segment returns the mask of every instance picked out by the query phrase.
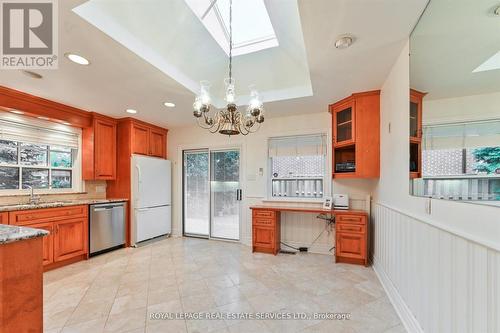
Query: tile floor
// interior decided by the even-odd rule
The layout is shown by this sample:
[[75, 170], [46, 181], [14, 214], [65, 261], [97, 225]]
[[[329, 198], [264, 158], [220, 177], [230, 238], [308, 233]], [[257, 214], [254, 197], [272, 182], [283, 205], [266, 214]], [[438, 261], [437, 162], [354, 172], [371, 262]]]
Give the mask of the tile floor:
[[[331, 256], [310, 254], [281, 255], [252, 254], [250, 248], [236, 243], [184, 238], [170, 238], [136, 249], [130, 248], [119, 250], [49, 272], [44, 274], [44, 320], [45, 332], [246, 332], [405, 332], [401, 323], [372, 269], [352, 265], [334, 264]], [[277, 311], [284, 313], [342, 312], [351, 314], [351, 320], [149, 320], [149, 314], [155, 312], [207, 312], [260, 313]]]

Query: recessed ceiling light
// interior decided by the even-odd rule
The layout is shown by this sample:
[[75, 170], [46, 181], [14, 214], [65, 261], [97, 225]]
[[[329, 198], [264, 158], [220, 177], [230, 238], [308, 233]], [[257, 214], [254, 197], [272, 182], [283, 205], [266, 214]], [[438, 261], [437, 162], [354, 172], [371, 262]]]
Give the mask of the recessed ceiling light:
[[37, 73], [27, 70], [22, 70], [21, 72], [26, 75], [32, 78], [37, 79], [41, 79], [43, 76]]
[[47, 117], [42, 116], [38, 116], [37, 118], [43, 120], [49, 120], [49, 118]]
[[65, 53], [64, 56], [73, 62], [76, 63], [80, 65], [89, 65], [90, 63], [91, 62], [87, 59], [79, 55], [71, 53]]
[[164, 105], [167, 107], [171, 108], [175, 107], [175, 103], [169, 102], [164, 102]]
[[137, 110], [133, 109], [126, 109], [126, 112], [132, 114], [136, 114], [137, 112]]
[[71, 123], [64, 121], [60, 122], [64, 125], [69, 125], [67, 126], [71, 125]]
[[20, 115], [24, 114], [24, 112], [17, 110], [12, 110], [9, 112], [16, 114], [20, 114]]
[[344, 49], [350, 47], [354, 41], [354, 37], [350, 35], [343, 35], [338, 38], [335, 43], [335, 47], [338, 49]]

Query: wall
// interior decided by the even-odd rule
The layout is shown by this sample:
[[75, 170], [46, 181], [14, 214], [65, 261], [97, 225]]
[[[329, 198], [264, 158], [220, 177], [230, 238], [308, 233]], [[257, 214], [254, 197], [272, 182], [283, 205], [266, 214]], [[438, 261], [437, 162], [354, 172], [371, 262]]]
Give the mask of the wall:
[[[106, 181], [84, 181], [83, 192], [71, 193], [49, 194], [41, 194], [41, 202], [54, 201], [62, 201], [80, 199], [102, 199], [106, 198]], [[27, 203], [29, 202], [29, 195], [2, 195], [0, 198], [0, 206], [3, 205]], [[35, 194], [37, 194], [37, 190], [35, 190]]]
[[[243, 194], [241, 224], [241, 241], [246, 245], [251, 245], [251, 213], [249, 206], [256, 204], [261, 204], [267, 195], [267, 160], [268, 156], [267, 141], [269, 137], [318, 133], [327, 133], [331, 142], [331, 117], [325, 107], [324, 111], [301, 116], [267, 118], [261, 129], [256, 133], [245, 136], [229, 137], [211, 133], [196, 126], [169, 129], [168, 145], [169, 157], [173, 162], [173, 235], [182, 235], [182, 150], [198, 148], [219, 148], [235, 146], [241, 148], [241, 159], [242, 167], [241, 174]], [[285, 213], [282, 217], [282, 241], [297, 246], [309, 246], [314, 239], [325, 229], [325, 224], [312, 214]], [[344, 180], [333, 183], [334, 193], [346, 193], [351, 195], [351, 204], [353, 208], [365, 209], [366, 195], [371, 193], [376, 182], [367, 180]], [[328, 253], [333, 244], [332, 235], [324, 232], [322, 236], [311, 249], [313, 252]], [[264, 168], [264, 176], [259, 176], [258, 172], [259, 168]], [[303, 205], [305, 203], [287, 203]], [[321, 205], [318, 203], [310, 205]]]
[[[409, 196], [408, 166], [409, 155], [408, 148], [409, 49], [406, 45], [383, 85], [381, 95], [381, 177], [375, 188], [372, 207], [373, 249], [374, 267], [409, 332], [499, 332], [500, 326], [500, 208], [415, 197]], [[430, 214], [426, 213], [426, 207], [430, 203]]]

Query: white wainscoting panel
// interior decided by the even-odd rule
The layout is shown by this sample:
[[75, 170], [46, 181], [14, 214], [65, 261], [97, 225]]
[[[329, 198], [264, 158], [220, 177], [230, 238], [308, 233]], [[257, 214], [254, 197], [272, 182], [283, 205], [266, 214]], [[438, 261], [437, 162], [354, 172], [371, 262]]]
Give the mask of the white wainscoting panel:
[[392, 302], [409, 332], [445, 332], [496, 333], [500, 332], [500, 252], [463, 238], [413, 218], [381, 204], [374, 203], [372, 207], [372, 226], [373, 261], [374, 267]]

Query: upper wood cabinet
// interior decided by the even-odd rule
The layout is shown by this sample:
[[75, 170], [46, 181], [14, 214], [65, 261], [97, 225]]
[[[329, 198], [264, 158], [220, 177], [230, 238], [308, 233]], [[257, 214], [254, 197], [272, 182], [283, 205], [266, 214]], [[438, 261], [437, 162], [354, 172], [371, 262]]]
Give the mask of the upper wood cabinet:
[[426, 94], [410, 88], [409, 117], [409, 131], [410, 129], [409, 138], [410, 136], [409, 148], [410, 162], [409, 160], [410, 178], [420, 178], [421, 176], [422, 152], [421, 154], [422, 146], [422, 121], [423, 99]]
[[82, 140], [82, 170], [83, 179], [87, 180], [91, 179], [100, 180], [112, 180], [116, 178], [116, 158], [117, 136], [117, 120], [97, 114], [93, 114], [92, 126], [83, 129]]
[[329, 106], [329, 110], [332, 115], [333, 140], [332, 144], [333, 150], [332, 156], [333, 162], [332, 166], [334, 178], [378, 178], [380, 170], [380, 91], [372, 91], [352, 94], [352, 95]]
[[149, 138], [150, 136], [150, 132], [149, 128], [136, 123], [132, 123], [132, 152], [138, 154], [148, 155], [150, 150], [150, 142]]
[[166, 151], [167, 139], [167, 130], [132, 119], [127, 120], [127, 125], [131, 127], [131, 137], [132, 153], [158, 157], [163, 158], [167, 157]]

